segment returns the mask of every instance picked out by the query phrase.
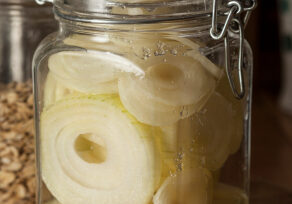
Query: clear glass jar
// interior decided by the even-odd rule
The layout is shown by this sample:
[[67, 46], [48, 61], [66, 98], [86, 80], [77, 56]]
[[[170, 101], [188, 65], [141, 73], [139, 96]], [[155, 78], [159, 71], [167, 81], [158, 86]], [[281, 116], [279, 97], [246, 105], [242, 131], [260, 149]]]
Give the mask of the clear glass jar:
[[[236, 99], [231, 90], [225, 70], [225, 49], [223, 40], [216, 41], [211, 38], [209, 32], [211, 25], [210, 12], [213, 4], [208, 3], [188, 1], [144, 3], [140, 1], [125, 1], [117, 3], [107, 1], [97, 4], [92, 1], [67, 1], [55, 0], [54, 5], [55, 14], [60, 24], [59, 32], [46, 38], [39, 47], [34, 58], [34, 82], [36, 113], [36, 126], [37, 162], [39, 171], [38, 204], [45, 203], [78, 204], [171, 204], [248, 203], [249, 177], [250, 111], [252, 68], [252, 54], [248, 43], [244, 41], [243, 64], [245, 95], [241, 100]], [[238, 50], [239, 44], [236, 35], [230, 39], [231, 67], [237, 73]], [[224, 18], [219, 17], [217, 22], [224, 22]]]

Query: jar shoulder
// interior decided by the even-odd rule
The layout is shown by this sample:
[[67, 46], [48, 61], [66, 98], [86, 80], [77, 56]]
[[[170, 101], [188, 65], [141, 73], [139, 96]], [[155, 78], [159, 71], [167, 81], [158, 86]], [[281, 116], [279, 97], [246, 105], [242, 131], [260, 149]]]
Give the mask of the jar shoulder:
[[51, 49], [54, 49], [56, 41], [57, 41], [58, 32], [55, 32], [48, 35], [41, 41], [36, 50], [33, 57], [33, 69], [37, 63], [38, 64], [41, 60], [43, 58], [48, 54]]

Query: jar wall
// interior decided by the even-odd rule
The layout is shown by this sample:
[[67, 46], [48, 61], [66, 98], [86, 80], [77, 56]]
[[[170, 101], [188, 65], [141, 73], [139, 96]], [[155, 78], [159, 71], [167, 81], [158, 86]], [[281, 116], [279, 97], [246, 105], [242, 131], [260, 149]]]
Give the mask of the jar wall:
[[[100, 31], [84, 30], [64, 24], [62, 31], [56, 36], [44, 41], [35, 55], [34, 81], [37, 109], [37, 144], [39, 176], [40, 182], [38, 203], [110, 203], [156, 204], [167, 203], [248, 203], [249, 157], [249, 129], [252, 57], [248, 44], [246, 44], [244, 66], [245, 83], [247, 92], [243, 100], [234, 99], [224, 68], [224, 47], [222, 42], [215, 43], [209, 39], [207, 31], [184, 31], [171, 24], [159, 25], [165, 30], [150, 31], [145, 28], [154, 28], [158, 25], [135, 25], [136, 30], [121, 31], [114, 30]], [[236, 58], [236, 43], [232, 47], [235, 60]], [[138, 26], [145, 27], [137, 32]]]

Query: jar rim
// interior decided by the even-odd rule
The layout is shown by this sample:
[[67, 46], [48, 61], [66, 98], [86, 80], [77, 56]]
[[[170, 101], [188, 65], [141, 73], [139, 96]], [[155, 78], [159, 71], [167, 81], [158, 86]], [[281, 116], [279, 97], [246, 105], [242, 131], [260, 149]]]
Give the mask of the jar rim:
[[[80, 4], [80, 0], [54, 0], [54, 13], [59, 17], [71, 21], [75, 21], [88, 23], [111, 24], [129, 24], [150, 23], [154, 23], [168, 21], [189, 19], [198, 18], [211, 18], [212, 12], [212, 0], [184, 0], [166, 1], [143, 3], [124, 3], [102, 0], [105, 4], [99, 4], [95, 7], [91, 7], [90, 2], [94, 0], [81, 1], [88, 3]], [[223, 6], [223, 0], [219, 4], [219, 13], [224, 13], [226, 8]]]

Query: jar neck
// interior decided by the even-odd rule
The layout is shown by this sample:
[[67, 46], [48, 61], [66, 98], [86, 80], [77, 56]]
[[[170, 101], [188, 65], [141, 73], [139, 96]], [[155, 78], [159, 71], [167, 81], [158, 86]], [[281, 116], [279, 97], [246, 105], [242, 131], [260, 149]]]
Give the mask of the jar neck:
[[[129, 1], [121, 0], [82, 0], [54, 0], [54, 8], [56, 15], [68, 20], [91, 23], [114, 24], [131, 24], [150, 23], [166, 21], [187, 19], [195, 17], [201, 17], [207, 15], [211, 16], [212, 10], [212, 0], [175, 0], [170, 1], [154, 0], [127, 0]], [[222, 2], [227, 0], [219, 0], [219, 9], [225, 8], [224, 7]], [[133, 2], [131, 3], [123, 3], [125, 2]], [[142, 3], [146, 1], [148, 3]]]
[[123, 33], [132, 33], [130, 34], [139, 33], [165, 33], [179, 35], [183, 37], [198, 37], [205, 36], [209, 37], [209, 33], [211, 25], [211, 21], [210, 18], [192, 19], [176, 20], [160, 22], [148, 23], [132, 24], [134, 23], [128, 24], [114, 24], [106, 23], [108, 24], [98, 23], [88, 23], [72, 21], [66, 20], [58, 17], [60, 24], [60, 34], [64, 35], [78, 34], [93, 35], [97, 34], [98, 36], [101, 32], [116, 33], [122, 32]]
[[[120, 32], [123, 31], [127, 32], [131, 31], [140, 32], [174, 32], [181, 33], [184, 35], [191, 32], [197, 34], [203, 34], [208, 33], [211, 25], [212, 7], [212, 0], [174, 0], [170, 1], [154, 0], [97, 0], [54, 0], [54, 11], [56, 18], [60, 21], [61, 29], [59, 30], [66, 32], [79, 32], [92, 33], [100, 31], [116, 31]], [[225, 11], [224, 2], [227, 0], [218, 0], [218, 7], [220, 12], [224, 13]], [[130, 3], [123, 3], [125, 2], [132, 2]]]
[[[77, 18], [71, 19], [66, 18], [62, 15], [58, 14], [55, 9], [55, 15], [60, 24], [60, 34], [62, 35], [79, 34], [98, 35], [102, 32], [111, 32], [115, 33], [120, 32], [143, 33], [165, 33], [179, 35], [183, 37], [203, 37], [201, 36], [209, 37], [209, 34], [211, 26], [211, 18], [209, 14], [194, 16], [186, 18], [178, 19], [167, 19], [159, 21], [150, 22], [132, 21], [128, 22], [124, 21], [123, 23], [109, 20], [105, 22], [101, 21], [93, 21], [87, 22], [81, 21]], [[224, 18], [219, 17], [217, 21], [224, 21]]]

